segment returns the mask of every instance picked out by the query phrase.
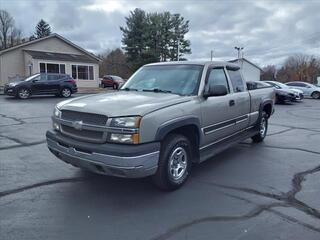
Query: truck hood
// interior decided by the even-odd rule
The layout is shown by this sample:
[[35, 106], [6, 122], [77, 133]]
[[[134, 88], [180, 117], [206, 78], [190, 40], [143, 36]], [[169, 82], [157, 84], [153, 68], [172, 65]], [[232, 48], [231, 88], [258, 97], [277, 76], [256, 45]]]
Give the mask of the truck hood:
[[71, 110], [75, 111], [92, 113], [101, 114], [105, 115], [109, 117], [124, 116], [137, 115], [143, 116], [149, 113], [159, 109], [178, 104], [189, 101], [194, 97], [190, 96], [181, 96], [172, 94], [164, 93], [143, 92], [125, 91], [119, 91], [117, 92], [109, 93], [92, 95], [71, 99], [58, 103], [57, 107], [62, 110]]

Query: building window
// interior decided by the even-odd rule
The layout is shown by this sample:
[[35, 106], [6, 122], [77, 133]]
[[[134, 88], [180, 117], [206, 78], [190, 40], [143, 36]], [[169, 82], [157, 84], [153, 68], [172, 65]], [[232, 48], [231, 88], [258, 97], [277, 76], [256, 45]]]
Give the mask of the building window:
[[85, 80], [94, 80], [94, 77], [93, 66], [79, 65], [72, 65], [72, 76], [74, 79]]
[[72, 65], [72, 77], [73, 79], [77, 79], [78, 78], [77, 75], [77, 66], [76, 65]]
[[65, 74], [65, 64], [61, 64], [47, 63], [39, 63], [40, 67], [40, 73], [58, 73]]
[[61, 74], [65, 74], [65, 64], [60, 64], [60, 72]]
[[45, 73], [46, 72], [46, 68], [45, 63], [40, 63], [40, 73]]
[[59, 70], [59, 64], [55, 64], [47, 63], [47, 73], [60, 73]]

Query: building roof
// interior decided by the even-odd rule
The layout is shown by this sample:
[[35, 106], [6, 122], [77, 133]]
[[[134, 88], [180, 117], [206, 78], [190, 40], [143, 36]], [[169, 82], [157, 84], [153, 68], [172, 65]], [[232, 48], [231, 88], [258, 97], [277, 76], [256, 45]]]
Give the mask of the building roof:
[[21, 47], [27, 46], [38, 42], [43, 41], [50, 38], [57, 38], [72, 46], [85, 54], [89, 56], [97, 61], [101, 61], [101, 59], [93, 54], [94, 53], [91, 53], [86, 50], [75, 44], [58, 34], [55, 33], [48, 36], [41, 38], [36, 39], [22, 43], [18, 45], [0, 51], [0, 55], [7, 52], [17, 49]]
[[259, 66], [253, 63], [245, 58], [242, 58], [238, 59], [230, 60], [229, 62], [235, 63], [239, 61], [240, 60], [241, 61], [245, 61], [250, 64], [257, 68], [261, 71], [263, 71]]
[[52, 52], [35, 51], [27, 50], [23, 50], [26, 52], [30, 55], [35, 59], [51, 60], [62, 61], [82, 62], [89, 63], [95, 63], [98, 62], [87, 55], [71, 54], [60, 53]]

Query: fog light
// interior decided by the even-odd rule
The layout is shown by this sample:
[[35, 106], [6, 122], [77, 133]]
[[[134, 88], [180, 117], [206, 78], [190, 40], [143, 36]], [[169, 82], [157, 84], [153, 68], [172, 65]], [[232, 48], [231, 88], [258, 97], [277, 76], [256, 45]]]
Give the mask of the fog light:
[[59, 124], [58, 124], [54, 122], [53, 125], [53, 129], [57, 131], [60, 131], [60, 127]]

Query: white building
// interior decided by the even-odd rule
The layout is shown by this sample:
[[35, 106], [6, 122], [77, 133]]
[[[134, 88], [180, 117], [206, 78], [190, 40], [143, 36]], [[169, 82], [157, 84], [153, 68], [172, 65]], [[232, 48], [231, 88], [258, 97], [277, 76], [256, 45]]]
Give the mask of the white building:
[[0, 51], [0, 86], [3, 86], [7, 82], [27, 77], [36, 73], [42, 72], [55, 73], [66, 73], [73, 77], [77, 82], [78, 87], [99, 87], [99, 63], [100, 59], [93, 54], [78, 46], [68, 40], [57, 34], [52, 34], [52, 35], [26, 42], [16, 46]]
[[237, 59], [229, 61], [230, 62], [234, 63], [239, 65], [241, 69], [242, 75], [246, 81], [260, 81], [260, 77], [262, 70], [260, 67], [255, 64], [244, 58], [239, 58], [241, 59]]

